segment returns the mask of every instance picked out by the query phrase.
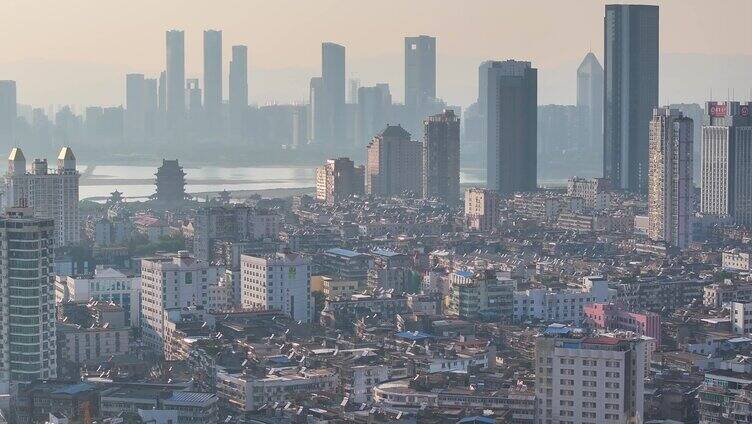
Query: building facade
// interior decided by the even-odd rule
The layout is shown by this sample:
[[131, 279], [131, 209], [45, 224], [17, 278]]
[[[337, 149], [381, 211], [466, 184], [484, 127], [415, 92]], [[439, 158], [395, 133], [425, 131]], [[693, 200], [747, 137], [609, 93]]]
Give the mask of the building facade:
[[313, 315], [313, 300], [311, 294], [311, 260], [297, 254], [284, 252], [264, 257], [257, 257], [246, 255], [241, 255], [241, 303], [244, 308], [264, 310], [277, 310], [285, 313], [293, 319], [307, 323], [311, 322]]
[[603, 68], [594, 54], [590, 51], [583, 60], [577, 70], [577, 107], [578, 111], [586, 139], [586, 147], [595, 151], [600, 150], [603, 138], [603, 95], [604, 73]]
[[0, 236], [3, 241], [1, 250], [0, 283], [2, 289], [0, 309], [4, 318], [0, 323], [0, 359], [0, 392], [7, 393], [18, 383], [57, 377], [56, 350], [56, 316], [53, 269], [54, 224], [52, 218], [35, 218], [30, 208], [9, 208], [0, 220]]
[[328, 159], [324, 165], [316, 169], [316, 199], [332, 205], [353, 195], [363, 194], [364, 190], [364, 185], [365, 171], [363, 166], [355, 166], [351, 159], [343, 157], [335, 159]]
[[497, 225], [499, 217], [499, 199], [497, 194], [492, 190], [481, 188], [470, 188], [465, 191], [465, 222], [466, 228], [472, 231], [481, 231], [486, 232], [490, 231]]
[[422, 192], [422, 170], [421, 145], [416, 141], [410, 140], [410, 134], [400, 126], [388, 126], [381, 133], [375, 136], [367, 146], [367, 159], [365, 181], [366, 194], [385, 197], [401, 195], [405, 193], [417, 194]]

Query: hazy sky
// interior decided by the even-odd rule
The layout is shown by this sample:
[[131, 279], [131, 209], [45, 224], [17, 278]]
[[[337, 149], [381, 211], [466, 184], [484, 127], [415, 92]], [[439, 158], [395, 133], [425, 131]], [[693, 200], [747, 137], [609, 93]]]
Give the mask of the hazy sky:
[[[227, 73], [231, 44], [249, 45], [250, 98], [256, 103], [306, 101], [308, 79], [319, 72], [321, 41], [333, 41], [347, 46], [348, 76], [360, 78], [364, 84], [389, 81], [395, 101], [403, 98], [403, 36], [425, 34], [437, 36], [438, 60], [438, 94], [451, 104], [468, 105], [477, 94], [477, 66], [480, 60], [514, 58], [531, 60], [540, 70], [539, 103], [574, 103], [575, 67], [590, 47], [602, 61], [604, 1], [592, 0], [459, 0], [277, 0], [265, 1], [243, 0], [129, 0], [107, 1], [85, 0], [1, 0], [0, 5], [0, 79], [14, 79], [18, 82], [19, 102], [39, 105], [68, 103], [113, 105], [123, 103], [125, 72], [141, 72], [155, 77], [165, 65], [165, 29], [184, 29], [186, 33], [187, 76], [201, 76], [203, 29], [223, 29], [224, 72]], [[747, 99], [752, 82], [752, 41], [749, 30], [752, 19], [752, 0], [666, 0], [660, 2], [661, 101], [700, 101], [711, 88], [716, 93], [734, 89], [736, 97]]]

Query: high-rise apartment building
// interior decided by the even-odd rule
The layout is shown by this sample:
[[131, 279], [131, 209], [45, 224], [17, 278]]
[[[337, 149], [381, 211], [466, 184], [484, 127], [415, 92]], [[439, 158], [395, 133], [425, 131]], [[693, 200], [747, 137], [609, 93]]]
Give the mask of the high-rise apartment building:
[[176, 254], [141, 259], [141, 324], [143, 340], [146, 346], [157, 352], [163, 352], [165, 340], [165, 310], [191, 307], [202, 307], [208, 310], [210, 286], [217, 284], [217, 268], [210, 266], [207, 262], [198, 260], [189, 255], [187, 251], [181, 251]]
[[17, 101], [16, 82], [11, 80], [0, 80], [0, 148], [9, 148], [14, 145], [15, 135], [15, 127], [17, 116]]
[[353, 161], [345, 157], [334, 159], [328, 159], [324, 165], [316, 169], [316, 198], [328, 204], [332, 205], [353, 195], [362, 194], [364, 191], [364, 166], [355, 166]]
[[53, 218], [36, 218], [30, 208], [8, 208], [4, 216], [0, 217], [0, 236], [3, 241], [1, 248], [0, 285], [2, 289], [0, 307], [4, 318], [0, 322], [0, 392], [9, 394], [16, 383], [57, 377], [56, 354], [56, 316], [53, 268], [53, 247], [55, 243]]
[[325, 118], [325, 97], [323, 91], [323, 83], [321, 77], [314, 77], [310, 79], [309, 88], [309, 106], [308, 133], [309, 139], [312, 143], [319, 144], [324, 142], [328, 128]]
[[248, 69], [247, 46], [241, 45], [232, 46], [232, 58], [230, 63], [229, 76], [229, 112], [230, 132], [231, 136], [237, 140], [241, 140], [243, 133], [243, 129], [244, 115], [248, 106]]
[[681, 249], [687, 248], [691, 240], [691, 220], [693, 213], [692, 193], [694, 189], [692, 175], [693, 121], [674, 108], [655, 108], [650, 124], [648, 200], [648, 217], [649, 221], [648, 236], [653, 240], [662, 241]]
[[311, 260], [300, 255], [287, 252], [283, 252], [264, 257], [257, 257], [246, 255], [241, 255], [241, 304], [245, 308], [282, 311], [293, 319], [308, 323], [312, 320], [314, 308], [310, 282], [311, 278]]
[[641, 338], [625, 339], [610, 337], [577, 337], [572, 333], [567, 334], [554, 331], [539, 336], [535, 343], [536, 395], [539, 407], [537, 423], [557, 422], [586, 423], [631, 423], [642, 422], [644, 409], [645, 343]]
[[519, 191], [534, 191], [537, 187], [537, 69], [532, 67], [530, 62], [509, 60], [501, 62], [491, 62], [487, 64], [487, 88], [485, 117], [487, 148], [487, 187], [496, 191], [501, 195], [507, 195]]
[[605, 41], [604, 94], [604, 177], [609, 178], [615, 187], [640, 193], [647, 193], [649, 124], [653, 108], [658, 107], [659, 81], [659, 6], [614, 4], [606, 5], [604, 25]]
[[165, 104], [170, 123], [173, 128], [181, 127], [184, 118], [186, 107], [184, 87], [185, 81], [185, 52], [184, 31], [176, 30], [170, 30], [166, 32], [166, 62], [165, 85]]
[[223, 206], [205, 207], [197, 210], [194, 226], [194, 239], [193, 252], [197, 259], [214, 263], [216, 243], [231, 241], [236, 242], [266, 239], [276, 239], [280, 230], [281, 220], [279, 216], [268, 211], [244, 205], [235, 205], [233, 206]]
[[701, 210], [703, 214], [721, 217], [732, 217], [735, 223], [742, 225], [752, 225], [752, 112], [752, 103], [726, 102], [707, 102], [705, 110], [705, 122], [702, 128], [701, 167]]
[[217, 134], [220, 128], [221, 118], [222, 94], [222, 31], [212, 30], [207, 30], [203, 32], [204, 76], [204, 106], [207, 128], [211, 134]]
[[586, 147], [594, 151], [602, 146], [603, 134], [603, 95], [604, 73], [603, 68], [594, 54], [590, 51], [585, 57], [579, 66], [577, 72], [577, 108], [580, 115], [580, 119], [581, 129], [580, 134], [584, 134]]
[[422, 192], [422, 154], [420, 142], [410, 140], [410, 134], [400, 126], [388, 126], [382, 132], [374, 137], [367, 147], [367, 158], [365, 182], [367, 194], [378, 196], [395, 196], [407, 193], [417, 194]]
[[481, 231], [486, 232], [490, 231], [494, 228], [498, 221], [499, 199], [497, 194], [492, 190], [481, 188], [470, 188], [465, 191], [465, 223], [467, 228], [472, 231]]
[[423, 35], [415, 37], [405, 37], [405, 98], [404, 103], [408, 108], [417, 109], [433, 101], [436, 97], [436, 38], [430, 36]]
[[71, 148], [67, 147], [62, 148], [58, 157], [56, 172], [48, 172], [47, 159], [34, 159], [30, 173], [26, 169], [26, 160], [21, 149], [16, 147], [12, 149], [8, 163], [8, 170], [5, 177], [5, 194], [3, 200], [6, 208], [19, 206], [31, 208], [35, 217], [53, 219], [55, 227], [55, 246], [62, 246], [79, 243], [80, 239], [80, 225], [78, 205], [79, 199], [79, 174], [76, 169], [76, 160]]
[[431, 116], [424, 120], [424, 138], [422, 144], [423, 175], [422, 182], [422, 193], [424, 198], [438, 198], [450, 204], [456, 204], [459, 199], [460, 169], [460, 118], [451, 110], [445, 110], [443, 113]]

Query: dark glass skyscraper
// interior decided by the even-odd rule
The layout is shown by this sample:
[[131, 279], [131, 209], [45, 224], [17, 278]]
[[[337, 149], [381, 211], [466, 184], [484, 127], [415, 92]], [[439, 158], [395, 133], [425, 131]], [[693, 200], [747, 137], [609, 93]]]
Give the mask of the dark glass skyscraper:
[[433, 102], [436, 96], [436, 38], [430, 36], [422, 35], [417, 37], [405, 37], [405, 105], [409, 108], [415, 109], [420, 108], [429, 103]]
[[537, 187], [537, 69], [532, 67], [530, 62], [509, 60], [501, 62], [488, 62], [486, 84], [487, 88], [485, 116], [487, 149], [487, 187], [505, 195], [520, 191], [534, 191]]
[[604, 177], [609, 178], [614, 187], [647, 194], [649, 127], [653, 109], [658, 106], [659, 72], [659, 6], [635, 5], [607, 5], [605, 10], [604, 29], [605, 39], [604, 130]]
[[222, 31], [208, 30], [203, 32], [204, 56], [204, 108], [207, 119], [207, 128], [214, 133], [218, 130], [221, 119], [222, 87]]

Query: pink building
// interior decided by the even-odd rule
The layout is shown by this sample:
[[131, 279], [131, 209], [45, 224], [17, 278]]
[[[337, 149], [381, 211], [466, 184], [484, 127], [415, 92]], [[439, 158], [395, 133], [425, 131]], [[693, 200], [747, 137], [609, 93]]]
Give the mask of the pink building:
[[661, 324], [660, 315], [651, 312], [637, 313], [627, 311], [622, 304], [614, 303], [592, 303], [584, 306], [584, 315], [588, 322], [592, 323], [596, 328], [608, 330], [620, 330], [631, 331], [639, 335], [653, 338], [656, 342], [656, 347], [660, 347], [661, 343]]

